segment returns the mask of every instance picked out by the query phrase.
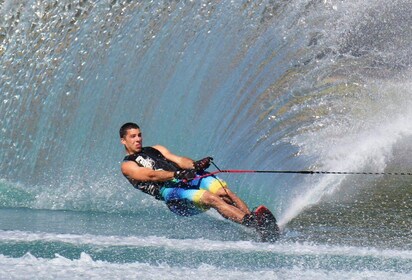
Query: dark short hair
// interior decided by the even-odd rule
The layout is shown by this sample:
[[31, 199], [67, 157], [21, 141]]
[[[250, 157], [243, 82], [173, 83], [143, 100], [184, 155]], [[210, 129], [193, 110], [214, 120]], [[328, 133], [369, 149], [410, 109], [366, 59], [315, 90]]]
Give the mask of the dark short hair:
[[140, 127], [135, 123], [130, 122], [123, 124], [120, 129], [119, 132], [120, 138], [122, 138], [127, 134], [127, 130], [132, 129], [140, 129]]

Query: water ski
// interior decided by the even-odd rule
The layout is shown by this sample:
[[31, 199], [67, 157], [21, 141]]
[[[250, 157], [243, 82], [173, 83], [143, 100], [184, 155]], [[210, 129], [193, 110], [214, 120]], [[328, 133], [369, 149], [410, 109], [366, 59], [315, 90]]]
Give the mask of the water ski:
[[269, 209], [263, 205], [261, 205], [252, 210], [255, 215], [257, 222], [257, 226], [256, 228], [261, 238], [262, 243], [263, 242], [275, 242], [279, 237], [279, 227], [278, 227], [276, 219]]

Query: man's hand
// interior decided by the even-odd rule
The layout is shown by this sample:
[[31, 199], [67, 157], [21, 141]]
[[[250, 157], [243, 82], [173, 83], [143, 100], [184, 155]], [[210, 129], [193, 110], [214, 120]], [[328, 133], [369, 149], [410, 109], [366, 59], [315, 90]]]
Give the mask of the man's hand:
[[175, 178], [179, 180], [185, 180], [189, 181], [193, 180], [196, 176], [196, 170], [194, 169], [185, 169], [176, 171], [175, 170], [174, 177]]
[[210, 165], [211, 161], [213, 161], [213, 158], [211, 157], [206, 157], [202, 159], [195, 162], [194, 161], [194, 166], [195, 170], [199, 172], [202, 171], [206, 170]]

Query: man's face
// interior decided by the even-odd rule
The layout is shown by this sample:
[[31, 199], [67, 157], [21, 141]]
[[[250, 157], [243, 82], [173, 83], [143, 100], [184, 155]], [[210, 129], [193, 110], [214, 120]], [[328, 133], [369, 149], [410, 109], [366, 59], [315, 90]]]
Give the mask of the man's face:
[[142, 148], [142, 134], [140, 130], [141, 129], [136, 129], [132, 128], [127, 130], [127, 134], [121, 139], [121, 143], [124, 145], [128, 154], [133, 154], [137, 152], [140, 152]]

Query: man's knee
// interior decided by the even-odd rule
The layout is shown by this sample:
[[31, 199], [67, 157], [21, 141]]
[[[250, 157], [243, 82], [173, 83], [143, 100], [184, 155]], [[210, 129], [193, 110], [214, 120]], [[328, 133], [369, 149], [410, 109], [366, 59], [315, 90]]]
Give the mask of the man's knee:
[[229, 188], [225, 187], [226, 188], [221, 188], [216, 192], [216, 196], [217, 195], [220, 197], [228, 196], [229, 198], [232, 194], [233, 196], [233, 193]]
[[201, 201], [201, 202], [206, 205], [211, 206], [216, 206], [220, 203], [222, 203], [222, 201], [219, 195], [211, 193], [212, 192], [206, 191], [205, 192], [202, 196]]

